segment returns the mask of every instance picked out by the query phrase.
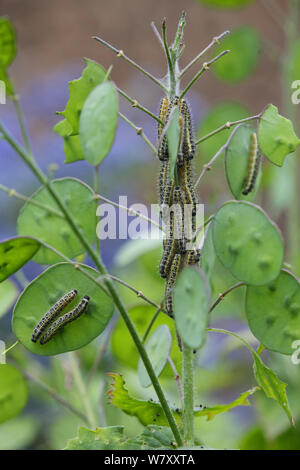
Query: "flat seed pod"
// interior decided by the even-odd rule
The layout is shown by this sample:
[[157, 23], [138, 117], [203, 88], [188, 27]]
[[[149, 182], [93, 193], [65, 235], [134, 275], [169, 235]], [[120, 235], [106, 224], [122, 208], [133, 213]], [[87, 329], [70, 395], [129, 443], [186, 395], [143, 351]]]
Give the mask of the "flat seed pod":
[[[45, 271], [28, 285], [19, 298], [15, 306], [13, 315], [12, 326], [14, 333], [20, 342], [30, 351], [39, 355], [54, 355], [78, 349], [89, 343], [103, 331], [111, 318], [114, 308], [111, 298], [90, 279], [72, 265], [68, 263], [59, 263]], [[42, 345], [38, 342], [35, 343], [31, 341], [32, 334], [35, 327], [44, 315], [53, 305], [57, 300], [72, 289], [76, 289], [79, 293], [63, 312], [65, 313], [73, 309], [78, 302], [77, 298], [81, 299], [86, 295], [90, 297], [89, 305], [84, 314], [61, 330], [46, 344]], [[96, 278], [100, 275], [93, 269], [87, 266], [81, 265], [91, 276]]]
[[267, 284], [276, 278], [279, 274], [282, 265], [284, 253], [284, 249], [281, 235], [277, 227], [258, 206], [248, 202], [234, 201], [230, 201], [222, 206], [217, 213], [213, 221], [213, 241], [217, 257], [220, 261], [232, 274], [237, 279], [251, 285], [262, 285]]
[[15, 367], [10, 364], [0, 364], [0, 385], [1, 383], [0, 392], [0, 424], [16, 416], [21, 412], [28, 400], [28, 393], [27, 382], [23, 376]]
[[276, 280], [269, 284], [261, 287], [248, 286], [246, 297], [246, 312], [250, 329], [256, 338], [265, 346], [269, 349], [284, 354], [292, 354], [294, 350], [292, 345], [294, 341], [300, 339], [300, 285], [299, 280], [286, 270], [282, 270], [280, 274]]
[[16, 237], [0, 242], [0, 283], [16, 272], [25, 264], [36, 254], [40, 247], [40, 243], [36, 240], [31, 238], [25, 237]]
[[[27, 202], [23, 207], [19, 215], [17, 223], [17, 230], [19, 235], [27, 235], [35, 237], [47, 243], [70, 258], [74, 258], [84, 252], [84, 248], [64, 218], [57, 215], [42, 208], [37, 207]], [[83, 232], [90, 244], [94, 243], [96, 236], [96, 203], [93, 198], [94, 194], [90, 187], [75, 178], [63, 178], [52, 181], [52, 185], [68, 208], [76, 224]], [[34, 258], [34, 262], [49, 265], [63, 260], [58, 255], [43, 247], [42, 247]], [[50, 208], [59, 213], [59, 209], [51, 196], [45, 188], [40, 188], [32, 197], [32, 199]]]
[[[164, 369], [167, 363], [170, 354], [172, 343], [172, 337], [169, 329], [167, 325], [160, 325], [152, 334], [148, 340], [146, 344], [146, 349], [152, 364], [157, 376], [159, 376]], [[138, 375], [140, 383], [144, 387], [149, 387], [152, 383], [150, 378], [141, 359], [140, 358], [138, 365]]]

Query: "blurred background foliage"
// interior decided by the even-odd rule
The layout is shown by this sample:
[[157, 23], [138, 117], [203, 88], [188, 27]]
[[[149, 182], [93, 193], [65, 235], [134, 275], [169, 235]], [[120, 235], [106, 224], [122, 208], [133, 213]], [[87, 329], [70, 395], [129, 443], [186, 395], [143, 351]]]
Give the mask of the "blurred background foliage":
[[[91, 36], [98, 34], [159, 76], [163, 76], [166, 71], [162, 52], [150, 26], [152, 20], [159, 26], [163, 17], [167, 18], [170, 35], [174, 32], [179, 15], [184, 8], [188, 14], [185, 35], [186, 49], [181, 63], [186, 63], [217, 35], [228, 29], [233, 31], [219, 47], [232, 50], [225, 60], [218, 62], [211, 72], [204, 75], [188, 95], [198, 136], [204, 135], [228, 121], [259, 113], [270, 102], [292, 120], [299, 136], [299, 107], [290, 104], [291, 82], [300, 78], [300, 38], [294, 23], [300, 19], [292, 17], [296, 1], [256, 0], [161, 0], [157, 9], [151, 0], [74, 1], [1, 0], [1, 13], [9, 16], [16, 28], [19, 46], [17, 59], [11, 67], [13, 82], [20, 95], [35, 153], [42, 168], [58, 177], [76, 175], [91, 185], [93, 177], [90, 167], [83, 161], [64, 166], [63, 140], [51, 130], [58, 120], [55, 111], [63, 109], [68, 97], [68, 81], [80, 76], [84, 65], [83, 56], [96, 60], [106, 68], [113, 64], [111, 76], [118, 86], [156, 113], [161, 96], [160, 90], [93, 40]], [[288, 395], [296, 422], [295, 429], [291, 428], [282, 410], [260, 392], [251, 397], [252, 407], [239, 407], [208, 422], [203, 418], [196, 420], [196, 430], [199, 441], [216, 448], [269, 449], [300, 449], [300, 367], [292, 364], [290, 359], [264, 350], [263, 358], [288, 386]], [[120, 319], [114, 318], [108, 330], [78, 353], [93, 404], [101, 425], [125, 424], [129, 435], [135, 435], [142, 429], [136, 418], [130, 417], [107, 403], [106, 392], [110, 382], [107, 372], [122, 372], [132, 395], [147, 399], [155, 397], [152, 387], [145, 389], [139, 385], [136, 374], [138, 357], [133, 344]], [[100, 193], [117, 202], [119, 194], [128, 196], [128, 204], [139, 202], [149, 205], [157, 200], [156, 187], [158, 164], [140, 138], [122, 120], [119, 124], [115, 142], [109, 156], [100, 168]], [[232, 401], [241, 393], [255, 384], [250, 353], [232, 338], [211, 334], [202, 350], [197, 354], [196, 389], [196, 404], [209, 406]], [[62, 449], [69, 438], [76, 436], [78, 426], [84, 423], [54, 400], [35, 383], [30, 382], [30, 400], [21, 415], [0, 425], [0, 449]], [[300, 274], [298, 190], [299, 165], [295, 157], [292, 163], [289, 157], [282, 171], [264, 161], [262, 185], [255, 202], [262, 205], [279, 225], [287, 241], [288, 259], [296, 273]], [[138, 252], [123, 240], [106, 240], [101, 242], [104, 260], [112, 272], [131, 284], [159, 304], [163, 294], [163, 285], [157, 269], [161, 252], [159, 245], [140, 246]], [[10, 357], [31, 375], [38, 377], [80, 410], [82, 405], [72, 386], [72, 376], [66, 355], [40, 359], [19, 346], [10, 352]], [[229, 329], [244, 335], [253, 346], [259, 345], [246, 326], [244, 307], [244, 287], [234, 291], [222, 301], [214, 311], [210, 326]], [[8, 344], [14, 341], [10, 324], [11, 311], [18, 292], [25, 283], [40, 273], [41, 267], [31, 262], [14, 279], [1, 284], [0, 337]], [[29, 196], [38, 188], [37, 182], [7, 145], [1, 143], [1, 182]], [[223, 160], [219, 160], [213, 171], [206, 176], [201, 187], [200, 199], [205, 205], [206, 216], [210, 215], [225, 201], [232, 198], [226, 182]], [[1, 240], [16, 233], [15, 221], [23, 203], [0, 192]], [[155, 308], [145, 304], [126, 288], [120, 286], [120, 291], [140, 332], [144, 333]], [[195, 164], [196, 174], [228, 138], [227, 130], [199, 146]], [[157, 128], [149, 118], [120, 99], [120, 108], [155, 141]], [[213, 289], [214, 298], [236, 282], [217, 261]], [[171, 404], [179, 406], [172, 369], [168, 365], [161, 378]], [[15, 134], [19, 133], [13, 105], [0, 105], [0, 117]], [[179, 371], [181, 367], [178, 348], [174, 346], [170, 355]], [[161, 314], [155, 326], [166, 320]]]

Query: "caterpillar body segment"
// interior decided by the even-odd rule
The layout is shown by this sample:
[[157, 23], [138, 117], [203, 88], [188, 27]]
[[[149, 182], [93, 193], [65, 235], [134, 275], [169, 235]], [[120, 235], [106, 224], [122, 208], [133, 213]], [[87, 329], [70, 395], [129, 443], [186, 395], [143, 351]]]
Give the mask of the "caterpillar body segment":
[[77, 290], [73, 289], [57, 301], [44, 316], [37, 325], [34, 330], [31, 339], [35, 344], [43, 332], [54, 319], [65, 309], [67, 305], [71, 303], [78, 293]]
[[258, 151], [257, 135], [254, 131], [250, 136], [249, 156], [248, 165], [248, 170], [247, 177], [245, 181], [243, 190], [242, 195], [248, 195], [254, 188], [260, 164], [261, 157]]
[[183, 151], [184, 159], [193, 159], [195, 154], [195, 143], [193, 135], [193, 130], [191, 114], [187, 103], [185, 100], [182, 100], [182, 112], [184, 120], [184, 124], [183, 147]]
[[179, 273], [181, 265], [182, 256], [179, 254], [175, 254], [175, 255], [172, 262], [169, 275], [167, 279], [166, 286], [165, 294], [166, 298], [166, 309], [169, 316], [173, 317], [173, 289], [175, 285], [177, 277]]
[[[168, 97], [164, 97], [161, 101], [159, 113], [159, 118], [164, 124], [166, 121], [166, 116], [168, 111], [169, 103], [169, 99]], [[159, 123], [158, 126], [158, 139], [160, 139], [163, 128], [162, 124]]]
[[164, 196], [165, 188], [168, 183], [169, 171], [170, 165], [168, 160], [164, 161], [162, 161], [160, 165], [159, 178], [159, 203], [161, 206], [164, 202]]
[[173, 194], [173, 202], [172, 207], [174, 211], [174, 234], [175, 242], [177, 249], [177, 253], [184, 254], [186, 250], [185, 245], [186, 239], [185, 241], [184, 224], [184, 202], [182, 192], [180, 186], [175, 186]]
[[189, 250], [187, 254], [186, 260], [186, 264], [189, 265], [194, 265], [199, 263], [200, 259], [201, 253], [199, 249], [195, 249], [193, 250]]
[[53, 338], [59, 330], [67, 324], [75, 320], [83, 314], [87, 307], [90, 299], [89, 296], [85, 296], [78, 304], [74, 309], [60, 317], [53, 323], [42, 337], [40, 341], [41, 345], [45, 344]]

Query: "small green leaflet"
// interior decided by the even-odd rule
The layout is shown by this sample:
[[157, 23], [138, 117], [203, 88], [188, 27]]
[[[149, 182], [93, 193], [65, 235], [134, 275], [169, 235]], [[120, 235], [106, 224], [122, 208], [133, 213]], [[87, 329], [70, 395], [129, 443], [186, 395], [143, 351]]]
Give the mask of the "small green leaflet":
[[13, 27], [11, 23], [7, 17], [0, 17], [0, 79], [5, 83], [6, 93], [9, 96], [13, 96], [14, 92], [12, 84], [7, 73], [7, 67], [12, 63], [16, 56], [17, 50], [17, 45], [15, 32]]

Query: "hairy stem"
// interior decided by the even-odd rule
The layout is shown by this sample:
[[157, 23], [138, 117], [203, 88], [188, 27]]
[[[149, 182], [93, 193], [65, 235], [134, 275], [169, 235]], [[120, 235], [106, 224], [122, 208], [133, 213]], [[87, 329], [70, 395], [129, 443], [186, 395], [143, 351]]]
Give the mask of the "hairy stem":
[[193, 364], [193, 350], [187, 346], [183, 343], [182, 347], [183, 359], [183, 395], [184, 405], [183, 414], [184, 436], [184, 441], [186, 446], [193, 446], [194, 444], [194, 382], [193, 373], [194, 375]]

